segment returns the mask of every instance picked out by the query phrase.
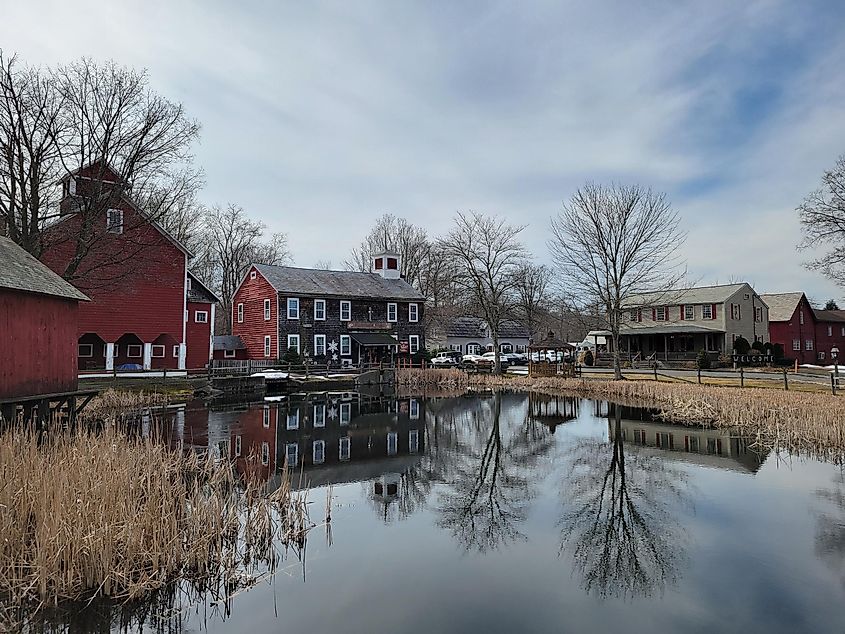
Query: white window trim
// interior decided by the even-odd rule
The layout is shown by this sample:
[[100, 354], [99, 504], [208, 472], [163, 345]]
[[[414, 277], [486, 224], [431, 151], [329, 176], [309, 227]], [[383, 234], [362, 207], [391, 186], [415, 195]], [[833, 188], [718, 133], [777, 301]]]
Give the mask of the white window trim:
[[[351, 301], [347, 300], [340, 300], [340, 307], [339, 309], [340, 321], [344, 321], [346, 322], [351, 321], [352, 313], [351, 305]], [[344, 318], [344, 307], [347, 311], [347, 316]]]
[[240, 457], [242, 450], [242, 439], [241, 435], [235, 435], [235, 443], [234, 452], [236, 457]]
[[[312, 447], [312, 464], [323, 464], [325, 461], [325, 440], [314, 440]], [[320, 458], [319, 461], [317, 457], [318, 451], [318, 446], [320, 449]]]
[[[656, 306], [655, 309], [655, 321], [667, 321], [667, 311], [665, 306]], [[662, 310], [662, 316], [660, 315]]]
[[387, 445], [387, 454], [390, 456], [396, 455], [398, 452], [398, 436], [396, 432], [389, 432], [386, 439]]
[[[126, 353], [127, 358], [141, 358], [143, 355], [143, 345], [139, 344], [128, 344], [127, 347], [127, 355]], [[131, 354], [133, 348], [138, 348], [138, 354]]]
[[[89, 358], [93, 357], [93, 344], [78, 344], [78, 351], [77, 356], [81, 358]], [[87, 354], [82, 353], [83, 348], [89, 349]]]
[[230, 350], [226, 349], [228, 350], [224, 350], [224, 355], [223, 353], [224, 358], [236, 358], [236, 350]]
[[299, 409], [294, 409], [287, 413], [286, 428], [288, 430], [295, 430], [299, 429], [300, 418], [299, 417]]
[[[314, 356], [326, 356], [326, 335], [322, 334], [314, 335]], [[321, 342], [322, 352], [319, 351], [318, 341]]]
[[[695, 320], [695, 305], [684, 305], [684, 319], [688, 321]], [[689, 309], [689, 315], [687, 312]]]
[[272, 353], [272, 335], [264, 335], [264, 346], [263, 350], [265, 359], [271, 357]]
[[409, 406], [409, 415], [411, 420], [418, 420], [420, 416], [420, 412], [419, 403], [416, 399], [410, 399]]
[[195, 311], [194, 317], [195, 323], [208, 323], [208, 311]]
[[[325, 321], [326, 317], [326, 301], [323, 299], [314, 299], [314, 312], [313, 317], [315, 321]], [[318, 304], [322, 307], [322, 317], [318, 316], [317, 309]]]
[[271, 301], [268, 297], [268, 299], [264, 299], [263, 305], [264, 315], [264, 320], [268, 322], [271, 318]]
[[270, 414], [270, 406], [264, 406], [263, 411], [262, 424], [264, 428], [269, 428], [270, 426], [271, 415]]
[[409, 303], [408, 307], [409, 317], [409, 323], [418, 323], [419, 319], [419, 305], [416, 303]]
[[340, 403], [340, 425], [348, 425], [351, 421], [351, 403]]
[[[352, 352], [351, 339], [351, 335], [340, 335], [340, 346], [339, 348], [340, 356], [351, 356]], [[344, 347], [347, 350], [344, 353]]]
[[409, 453], [417, 453], [419, 450], [419, 430], [409, 430]]
[[[108, 209], [106, 216], [106, 229], [108, 233], [119, 235], [123, 233], [124, 229], [124, 215], [123, 210], [117, 209]], [[118, 223], [113, 222], [112, 219], [113, 214], [117, 214]]]
[[[349, 436], [344, 436], [339, 439], [338, 451], [339, 449], [339, 460], [346, 461], [350, 459], [351, 453], [351, 440]], [[345, 453], [344, 450], [344, 444], [345, 446]]]
[[[394, 323], [398, 322], [398, 304], [391, 302], [387, 304], [387, 322]], [[392, 318], [390, 317], [392, 312]]]
[[[285, 450], [285, 458], [286, 464], [289, 468], [294, 467], [298, 464], [298, 443], [287, 443]], [[290, 460], [291, 454], [291, 449], [293, 449], [293, 460], [292, 465]]]
[[793, 339], [793, 351], [800, 351], [801, 349], [801, 343], [800, 339]]
[[[287, 320], [299, 320], [300, 316], [300, 303], [299, 298], [291, 297], [287, 299], [286, 303], [287, 311]], [[292, 317], [292, 302], [295, 306], [295, 313]]]
[[254, 270], [253, 269], [250, 273], [250, 280], [252, 280], [256, 279], [257, 275], [256, 271]]
[[263, 441], [261, 447], [261, 459], [262, 465], [267, 466], [269, 465], [270, 453], [269, 442]]
[[419, 335], [409, 335], [409, 354], [414, 354], [419, 352], [420, 346], [419, 339]]
[[[165, 356], [166, 346], [159, 344], [151, 345], [151, 358], [164, 358]], [[158, 348], [160, 350], [160, 354], [156, 354]]]
[[299, 353], [301, 352], [300, 343], [300, 336], [297, 334], [289, 334], [287, 337], [287, 346], [286, 351], [293, 348]]
[[238, 303], [236, 308], [237, 316], [237, 322], [239, 323], [243, 323], [244, 319], [244, 304], [242, 303]]
[[[706, 304], [702, 306], [702, 319], [707, 320], [713, 319], [713, 308], [711, 304]], [[709, 315], [707, 314], [709, 310]]]
[[[326, 419], [326, 407], [324, 403], [319, 404], [315, 404], [313, 408], [313, 426], [316, 428], [320, 428], [325, 427]], [[320, 415], [318, 417], [318, 411]]]
[[178, 358], [179, 356], [180, 347], [179, 344], [177, 344], [173, 346], [172, 350], [172, 354], [173, 358]]

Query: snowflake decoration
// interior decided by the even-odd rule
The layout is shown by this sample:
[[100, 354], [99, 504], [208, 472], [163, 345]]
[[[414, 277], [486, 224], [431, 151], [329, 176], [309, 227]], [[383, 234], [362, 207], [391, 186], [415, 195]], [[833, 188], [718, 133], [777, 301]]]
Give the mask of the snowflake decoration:
[[337, 361], [339, 357], [338, 358], [338, 354], [334, 353], [331, 358], [332, 358], [333, 361]]
[[[337, 352], [339, 347], [337, 341], [333, 340], [328, 344], [328, 348], [330, 352], [335, 353]], [[337, 358], [335, 355], [333, 358]]]
[[338, 416], [338, 410], [336, 407], [332, 406], [328, 411], [327, 413], [329, 418], [333, 420], [337, 418]]

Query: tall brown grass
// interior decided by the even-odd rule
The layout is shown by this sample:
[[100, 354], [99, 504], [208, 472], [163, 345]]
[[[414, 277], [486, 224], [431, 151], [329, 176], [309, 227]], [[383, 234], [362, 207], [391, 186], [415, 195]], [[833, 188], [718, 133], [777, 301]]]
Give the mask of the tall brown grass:
[[293, 492], [286, 472], [278, 489], [267, 495], [264, 483], [255, 479], [240, 480], [229, 462], [173, 451], [149, 438], [131, 438], [111, 427], [97, 433], [83, 428], [73, 432], [48, 434], [39, 445], [32, 432], [15, 427], [0, 435], [0, 595], [7, 602], [48, 604], [97, 597], [131, 600], [142, 597], [180, 579], [215, 580], [230, 589], [246, 582], [254, 570], [274, 568], [284, 548], [303, 548], [307, 532], [315, 525], [308, 516], [307, 491]]

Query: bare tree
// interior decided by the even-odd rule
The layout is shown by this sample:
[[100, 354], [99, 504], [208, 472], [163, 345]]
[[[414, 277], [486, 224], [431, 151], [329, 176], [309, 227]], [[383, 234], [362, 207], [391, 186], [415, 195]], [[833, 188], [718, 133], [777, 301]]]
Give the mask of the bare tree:
[[393, 251], [400, 256], [401, 268], [400, 272], [403, 278], [419, 290], [423, 267], [429, 255], [430, 245], [426, 232], [423, 228], [414, 225], [406, 220], [387, 213], [378, 219], [363, 242], [350, 253], [350, 257], [344, 263], [348, 270], [370, 272], [372, 265], [372, 256], [381, 251]]
[[504, 219], [473, 212], [465, 213], [459, 212], [456, 216], [453, 228], [442, 241], [442, 255], [452, 261], [454, 266], [454, 281], [466, 306], [486, 322], [490, 330], [494, 345], [495, 371], [501, 373], [499, 331], [502, 323], [513, 311], [516, 305], [517, 272], [526, 259], [526, 252], [518, 237], [525, 227], [507, 224]]
[[834, 167], [823, 174], [821, 187], [807, 196], [798, 208], [799, 216], [804, 236], [798, 249], [814, 249], [820, 246], [828, 247], [828, 251], [819, 257], [806, 263], [809, 269], [818, 271], [839, 285], [845, 285], [845, 154], [839, 157]]
[[16, 56], [6, 57], [0, 50], [0, 233], [5, 232], [12, 240], [37, 257], [41, 254], [41, 231], [55, 209], [56, 198], [55, 183], [61, 176], [58, 148], [53, 139], [62, 124], [63, 100], [42, 70], [21, 65]]
[[[73, 213], [79, 218], [73, 229], [51, 233], [51, 243], [71, 242], [72, 254], [62, 273], [66, 279], [95, 278], [95, 274], [110, 268], [114, 271], [134, 260], [151, 246], [135, 229], [151, 221], [157, 223], [170, 208], [173, 200], [178, 201], [198, 183], [198, 177], [192, 176], [190, 147], [199, 135], [199, 124], [188, 118], [181, 105], [167, 100], [150, 89], [147, 74], [110, 63], [100, 65], [87, 58], [56, 69], [50, 73], [50, 79], [62, 101], [61, 116], [54, 136], [62, 169], [69, 177], [81, 167], [88, 169], [84, 192], [74, 198]], [[100, 227], [106, 212], [118, 199], [131, 196], [137, 200], [157, 201], [156, 205], [127, 221], [123, 235], [137, 235], [139, 240], [124, 239], [124, 248], [119, 253], [112, 249], [113, 262], [103, 255], [109, 250], [98, 248], [109, 235]], [[183, 192], [165, 193], [169, 186], [175, 183]], [[96, 260], [96, 266], [85, 265], [88, 259]]]
[[550, 304], [549, 288], [552, 272], [547, 266], [527, 263], [519, 267], [516, 274], [516, 282], [517, 304], [516, 315], [528, 329], [530, 337], [537, 335], [542, 316]]
[[202, 233], [198, 241], [198, 257], [194, 267], [200, 277], [214, 289], [221, 299], [220, 322], [220, 332], [230, 333], [232, 325], [232, 296], [252, 264], [280, 265], [289, 261], [290, 255], [285, 234], [280, 233], [272, 234], [268, 239], [264, 239], [265, 225], [249, 218], [241, 207], [231, 204], [224, 208], [215, 207], [206, 214], [202, 226]]
[[[619, 339], [624, 310], [646, 294], [664, 294], [675, 289], [684, 275], [676, 252], [686, 235], [679, 229], [679, 217], [663, 195], [641, 186], [605, 185], [589, 183], [577, 190], [551, 224], [552, 236], [549, 245], [556, 263], [560, 267], [570, 292], [586, 304], [600, 307], [607, 329], [611, 332], [615, 378], [621, 379]], [[659, 297], [652, 295], [650, 299], [660, 301]]]

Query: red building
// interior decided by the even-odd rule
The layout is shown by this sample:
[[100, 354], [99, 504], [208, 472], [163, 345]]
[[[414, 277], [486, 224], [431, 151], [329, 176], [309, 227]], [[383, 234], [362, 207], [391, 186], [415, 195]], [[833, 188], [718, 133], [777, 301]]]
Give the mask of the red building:
[[[81, 370], [144, 369], [182, 369], [205, 366], [210, 357], [215, 296], [187, 272], [191, 252], [135, 205], [129, 196], [130, 186], [117, 173], [102, 162], [96, 162], [64, 178], [59, 221], [46, 230], [42, 259], [46, 265], [75, 284], [93, 300], [80, 307], [78, 331], [78, 365]], [[85, 255], [76, 267], [77, 255], [81, 250]], [[191, 284], [202, 288], [195, 294]]]
[[247, 348], [239, 336], [229, 335], [214, 336], [214, 347], [213, 358], [216, 360], [248, 360]]
[[831, 354], [832, 348], [838, 348], [840, 360], [845, 352], [845, 311], [813, 309], [803, 292], [771, 294], [761, 296], [769, 306], [769, 325], [770, 339], [772, 343], [779, 343], [783, 346], [785, 357], [789, 359], [797, 359], [800, 364], [829, 364], [832, 358]]
[[0, 400], [11, 401], [15, 399], [43, 395], [73, 392], [77, 390], [77, 364], [76, 349], [79, 302], [88, 302], [87, 297], [9, 239], [0, 235], [0, 337], [3, 353], [0, 357]]

